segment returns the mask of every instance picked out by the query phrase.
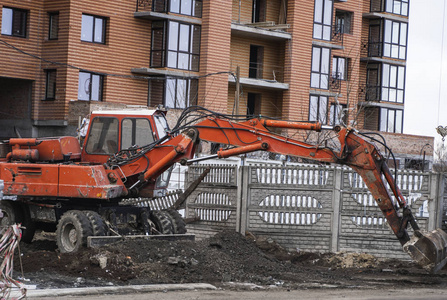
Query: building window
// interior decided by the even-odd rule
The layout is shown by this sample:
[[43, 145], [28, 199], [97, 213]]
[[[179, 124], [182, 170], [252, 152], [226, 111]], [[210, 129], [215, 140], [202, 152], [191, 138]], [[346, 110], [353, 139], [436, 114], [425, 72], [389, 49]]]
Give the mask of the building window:
[[386, 0], [386, 12], [388, 12], [401, 15], [408, 16], [408, 10], [409, 0]]
[[407, 23], [402, 23], [394, 21], [389, 20], [385, 20], [384, 40], [383, 51], [383, 55], [387, 57], [402, 59], [406, 59], [407, 30]]
[[327, 117], [328, 101], [328, 97], [326, 96], [311, 95], [310, 97], [309, 114], [309, 121], [317, 121], [323, 124], [327, 124]]
[[252, 22], [254, 23], [261, 22], [265, 22], [265, 16], [266, 4], [266, 0], [253, 0], [252, 13]]
[[262, 78], [264, 49], [262, 46], [250, 45], [250, 50], [249, 71], [249, 78]]
[[347, 59], [342, 57], [335, 57], [334, 55], [332, 62], [332, 78], [340, 80], [347, 80]]
[[78, 96], [78, 100], [91, 101], [101, 101], [103, 93], [103, 76], [97, 74], [86, 72], [79, 72]]
[[[197, 17], [202, 17], [202, 1], [200, 0], [170, 0], [169, 3], [169, 12], [174, 13], [190, 16]], [[153, 1], [156, 2], [164, 2], [167, 0], [162, 0], [164, 1]], [[159, 7], [161, 7], [160, 3], [157, 3]]]
[[403, 110], [394, 109], [382, 108], [380, 110], [380, 127], [379, 129], [380, 131], [396, 133], [402, 133], [403, 127]]
[[345, 113], [346, 109], [346, 105], [342, 104], [331, 103], [330, 107], [329, 116], [329, 125], [335, 126], [336, 125], [341, 125], [339, 124], [345, 125], [346, 123], [346, 118]]
[[330, 48], [312, 47], [312, 56], [311, 79], [311, 87], [316, 88], [324, 89], [328, 89], [329, 83], [329, 76], [330, 54]]
[[247, 117], [253, 117], [257, 115], [260, 115], [261, 99], [261, 94], [251, 93], [247, 93], [247, 114], [246, 112]]
[[82, 17], [81, 40], [82, 41], [105, 44], [106, 26], [106, 18], [91, 15], [83, 14]]
[[149, 80], [149, 95], [148, 106], [156, 106], [161, 104], [168, 108], [185, 108], [189, 106], [197, 104], [198, 84], [198, 79], [186, 79], [172, 78], [173, 77], [162, 80]]
[[404, 101], [405, 76], [405, 67], [386, 64], [383, 64], [382, 79], [382, 95], [381, 100], [385, 101], [403, 103]]
[[49, 15], [49, 37], [48, 35], [49, 40], [54, 40], [58, 39], [59, 20], [59, 12], [50, 12]]
[[50, 69], [52, 70], [45, 70], [46, 76], [46, 83], [45, 96], [45, 100], [53, 100], [55, 99], [56, 85], [56, 79], [57, 71], [54, 69]]
[[[197, 25], [188, 24], [171, 21], [165, 22], [152, 22], [152, 34], [151, 57], [151, 67], [165, 67], [194, 71], [199, 71], [199, 61], [200, 45], [201, 27]], [[167, 43], [167, 51], [164, 49]]]
[[332, 16], [333, 0], [315, 0], [314, 17], [313, 38], [318, 39], [326, 40], [330, 41], [331, 39]]
[[348, 34], [350, 34], [352, 26], [351, 27], [352, 21], [352, 12], [343, 11], [339, 10], [336, 10], [335, 19], [335, 25], [336, 25], [335, 29], [337, 33]]
[[3, 7], [2, 12], [2, 24], [1, 33], [4, 35], [8, 35], [18, 37], [26, 37], [27, 15], [27, 11], [19, 9], [13, 8], [9, 8]]

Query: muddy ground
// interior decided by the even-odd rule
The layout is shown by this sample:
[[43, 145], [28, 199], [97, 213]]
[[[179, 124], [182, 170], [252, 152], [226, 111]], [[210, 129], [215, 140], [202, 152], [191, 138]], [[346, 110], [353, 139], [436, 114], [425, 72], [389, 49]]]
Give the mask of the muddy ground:
[[[346, 253], [322, 254], [299, 252], [291, 253], [284, 250], [273, 241], [252, 236], [246, 237], [231, 231], [225, 231], [212, 238], [200, 241], [152, 241], [136, 240], [116, 243], [97, 249], [86, 248], [75, 254], [62, 254], [57, 251], [54, 235], [43, 233], [31, 244], [20, 243], [24, 283], [42, 288], [59, 288], [118, 285], [170, 283], [189, 283], [206, 282], [222, 287], [240, 289], [251, 289], [257, 286], [279, 286], [287, 289], [321, 287], [393, 288], [409, 287], [414, 288], [447, 288], [447, 269], [442, 270], [436, 275], [430, 274], [411, 262], [395, 260], [383, 260], [367, 254]], [[15, 255], [15, 277], [21, 276], [19, 256]]]

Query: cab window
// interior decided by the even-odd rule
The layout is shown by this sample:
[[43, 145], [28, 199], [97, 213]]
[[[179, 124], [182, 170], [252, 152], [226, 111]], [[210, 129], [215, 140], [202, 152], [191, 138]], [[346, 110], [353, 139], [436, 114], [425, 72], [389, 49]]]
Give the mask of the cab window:
[[86, 152], [90, 154], [115, 154], [118, 150], [118, 129], [119, 127], [117, 118], [103, 117], [95, 117], [92, 122], [86, 145]]
[[122, 134], [121, 149], [127, 149], [132, 146], [136, 145], [141, 147], [149, 144], [155, 141], [154, 139], [151, 127], [148, 119], [138, 118], [125, 118], [122, 122]]

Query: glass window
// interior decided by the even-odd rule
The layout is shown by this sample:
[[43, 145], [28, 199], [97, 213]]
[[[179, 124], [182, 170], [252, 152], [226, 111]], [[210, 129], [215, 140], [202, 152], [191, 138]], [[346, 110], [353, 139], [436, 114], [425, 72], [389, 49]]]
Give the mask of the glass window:
[[196, 17], [201, 17], [202, 15], [202, 0], [170, 0], [169, 3], [169, 12]]
[[86, 144], [86, 152], [90, 154], [108, 154], [108, 155], [116, 153], [118, 150], [118, 121], [116, 118], [104, 117], [95, 117], [92, 122]]
[[165, 101], [164, 105], [168, 108], [185, 108], [191, 105], [195, 104], [197, 97], [198, 87], [196, 79], [187, 79], [167, 78], [165, 86]]
[[409, 0], [386, 0], [386, 12], [406, 16], [408, 16], [408, 4]]
[[56, 74], [57, 74], [56, 70], [46, 70], [46, 85], [45, 96], [45, 100], [53, 100], [55, 99], [56, 85]]
[[154, 138], [152, 134], [152, 130], [148, 119], [138, 118], [125, 118], [122, 122], [122, 134], [121, 149], [127, 149], [135, 145], [140, 147], [145, 146], [153, 142], [154, 142]]
[[315, 0], [314, 15], [314, 20], [313, 37], [316, 39], [331, 40], [332, 15], [333, 4], [333, 0]]
[[403, 23], [389, 20], [385, 20], [384, 26], [385, 26], [384, 34], [383, 55], [387, 57], [395, 58], [400, 59], [406, 59], [406, 54], [407, 32], [407, 23]]
[[160, 114], [155, 114], [154, 116], [155, 124], [159, 138], [160, 139], [166, 136], [167, 132], [169, 129], [167, 121], [164, 115]]
[[403, 110], [395, 109], [381, 108], [380, 111], [380, 125], [379, 129], [380, 131], [396, 133], [402, 133], [403, 129]]
[[348, 34], [351, 33], [352, 12], [343, 11], [339, 10], [336, 10], [335, 19], [336, 29], [336, 33], [344, 33]]
[[1, 34], [13, 36], [18, 37], [26, 37], [27, 15], [27, 11], [19, 9], [14, 8], [10, 8], [2, 7], [2, 23]]
[[311, 95], [310, 97], [309, 114], [309, 121], [317, 121], [323, 123], [321, 124], [326, 124], [327, 122], [327, 115], [328, 97], [326, 96]]
[[86, 72], [79, 72], [78, 95], [78, 100], [93, 101], [102, 101], [103, 87], [103, 76], [97, 74]]
[[332, 103], [330, 107], [330, 110], [329, 115], [330, 113], [329, 121], [329, 125], [335, 126], [334, 125], [346, 124], [345, 112], [346, 106], [347, 105], [344, 105]]
[[329, 76], [330, 54], [330, 48], [312, 47], [312, 59], [311, 82], [311, 87], [316, 88], [324, 89], [328, 89], [329, 85]]
[[404, 102], [405, 76], [405, 67], [386, 64], [382, 64], [382, 101], [386, 101], [402, 103]]
[[346, 75], [347, 67], [347, 59], [342, 57], [335, 57], [334, 55], [333, 59], [332, 68], [332, 78], [342, 80], [347, 80], [347, 73]]
[[100, 43], [105, 44], [105, 34], [106, 18], [102, 17], [95, 16], [83, 14], [82, 16], [81, 39], [83, 41], [91, 42], [96, 43]]
[[201, 27], [196, 25], [179, 23], [180, 22], [168, 21], [167, 23], [159, 22], [153, 22], [152, 27], [152, 36], [151, 67], [164, 67], [163, 50], [164, 39], [163, 35], [166, 35], [165, 26], [168, 28], [168, 46], [166, 67], [194, 71], [199, 71], [199, 57], [200, 43]]
[[59, 12], [52, 12], [50, 13], [49, 14], [49, 37], [48, 35], [49, 40], [53, 40], [58, 39], [59, 20]]

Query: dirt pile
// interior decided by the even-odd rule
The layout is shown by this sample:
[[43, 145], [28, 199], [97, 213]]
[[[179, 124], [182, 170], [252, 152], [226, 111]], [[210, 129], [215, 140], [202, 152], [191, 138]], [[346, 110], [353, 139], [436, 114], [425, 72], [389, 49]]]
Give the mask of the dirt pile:
[[[74, 254], [62, 254], [57, 252], [53, 236], [47, 235], [29, 245], [21, 244], [24, 277], [29, 280], [28, 284], [37, 284], [38, 288], [140, 284], [206, 282], [220, 286], [228, 282], [246, 282], [264, 286], [280, 286], [290, 288], [312, 285], [328, 284], [341, 287], [369, 285], [376, 280], [378, 285], [390, 285], [411, 284], [412, 279], [423, 277], [422, 285], [446, 284], [447, 272], [443, 271], [438, 275], [430, 275], [411, 263], [392, 260], [380, 260], [370, 255], [352, 253], [324, 254], [301, 252], [289, 252], [270, 239], [258, 238], [251, 235], [247, 238], [232, 231], [224, 231], [209, 239], [195, 242], [191, 241], [130, 240], [113, 244], [97, 249], [86, 249]], [[16, 260], [16, 274], [20, 274], [20, 269]], [[390, 280], [386, 281], [388, 275]]]

